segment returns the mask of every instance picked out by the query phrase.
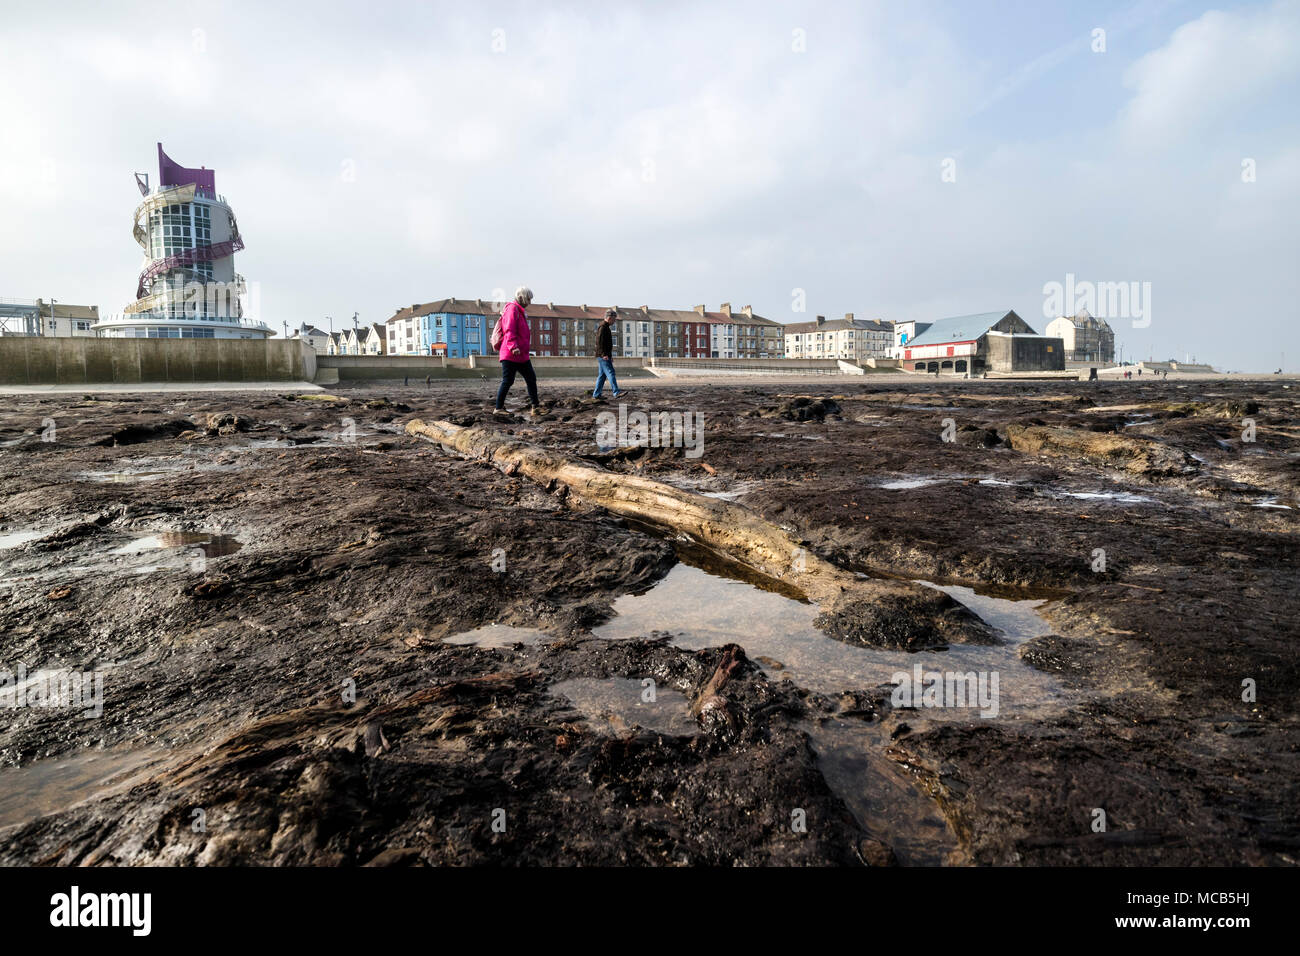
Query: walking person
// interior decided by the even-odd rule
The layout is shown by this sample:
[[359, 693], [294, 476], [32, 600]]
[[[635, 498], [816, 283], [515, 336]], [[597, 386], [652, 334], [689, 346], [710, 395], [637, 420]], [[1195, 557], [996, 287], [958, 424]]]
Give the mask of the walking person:
[[522, 286], [516, 290], [514, 301], [506, 305], [493, 337], [495, 344], [499, 339], [498, 354], [502, 369], [502, 377], [496, 400], [494, 414], [506, 414], [504, 402], [517, 374], [522, 374], [527, 388], [530, 405], [534, 414], [540, 411], [535, 372], [530, 359], [531, 334], [525, 310], [533, 299], [532, 289]]
[[597, 332], [596, 355], [598, 362], [598, 376], [592, 398], [600, 399], [605, 381], [609, 382], [615, 398], [622, 398], [626, 393], [618, 384], [612, 362], [612, 327], [617, 315], [615, 309], [607, 309], [602, 323]]

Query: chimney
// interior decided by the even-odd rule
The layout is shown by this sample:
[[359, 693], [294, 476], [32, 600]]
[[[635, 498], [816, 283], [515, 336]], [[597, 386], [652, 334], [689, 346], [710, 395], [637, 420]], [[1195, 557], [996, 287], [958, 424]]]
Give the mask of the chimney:
[[722, 303], [720, 306], [720, 311], [728, 317], [732, 316], [731, 315], [731, 307], [730, 303]]
[[854, 313], [846, 312], [845, 315], [845, 319], [851, 322], [854, 320]]
[[819, 328], [826, 322], [825, 316], [821, 315], [816, 315], [816, 323]]
[[475, 300], [476, 302], [477, 307], [481, 310], [483, 305], [481, 298]]
[[742, 310], [745, 315], [752, 318], [752, 307], [749, 305], [745, 305]]
[[702, 304], [694, 307], [694, 311], [698, 313], [703, 316], [706, 310], [706, 306]]
[[588, 311], [588, 307], [585, 303], [581, 305], [581, 310], [584, 312]]
[[639, 308], [644, 313], [642, 314], [648, 315], [649, 310], [648, 309], [648, 305], [644, 305]]
[[553, 302], [548, 302], [548, 308], [553, 312], [555, 308]]

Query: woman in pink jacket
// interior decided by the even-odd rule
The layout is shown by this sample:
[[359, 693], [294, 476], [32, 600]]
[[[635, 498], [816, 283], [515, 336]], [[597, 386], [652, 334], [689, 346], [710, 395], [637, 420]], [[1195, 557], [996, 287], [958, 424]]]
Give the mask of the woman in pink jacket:
[[499, 349], [499, 357], [502, 368], [502, 378], [496, 398], [495, 413], [505, 413], [504, 401], [517, 373], [522, 374], [527, 387], [530, 404], [535, 411], [540, 407], [537, 390], [536, 377], [530, 358], [530, 330], [525, 310], [533, 299], [532, 289], [522, 286], [515, 292], [515, 300], [504, 308], [500, 321], [501, 334]]

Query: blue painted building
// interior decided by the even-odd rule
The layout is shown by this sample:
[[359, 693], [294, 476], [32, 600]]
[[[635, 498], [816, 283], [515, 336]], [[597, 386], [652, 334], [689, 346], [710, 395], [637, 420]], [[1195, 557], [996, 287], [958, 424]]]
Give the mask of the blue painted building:
[[[497, 315], [491, 304], [480, 300], [447, 299], [400, 310], [386, 322], [388, 339], [387, 354], [433, 354], [435, 344], [445, 345], [445, 355], [451, 359], [490, 354], [488, 317]], [[444, 354], [441, 348], [437, 354]]]

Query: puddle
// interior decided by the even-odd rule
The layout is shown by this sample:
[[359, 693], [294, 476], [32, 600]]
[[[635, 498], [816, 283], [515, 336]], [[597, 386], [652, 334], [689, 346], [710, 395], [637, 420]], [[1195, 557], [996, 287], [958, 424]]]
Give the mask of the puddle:
[[881, 483], [877, 487], [887, 490], [902, 490], [918, 488], [958, 479], [946, 477], [918, 477], [892, 480]]
[[966, 862], [957, 853], [958, 841], [946, 819], [933, 801], [918, 791], [902, 770], [884, 753], [890, 744], [881, 726], [832, 720], [819, 725], [809, 722], [800, 726], [810, 737], [821, 772], [828, 785], [846, 804], [859, 824], [867, 833], [889, 845], [902, 866], [933, 866]]
[[157, 748], [133, 748], [128, 750], [93, 750], [69, 756], [39, 760], [22, 767], [0, 769], [0, 827], [24, 823], [45, 815], [67, 809], [90, 799], [108, 796], [146, 778], [151, 767], [167, 755], [167, 751]]
[[1260, 508], [1289, 510], [1293, 510], [1292, 506], [1280, 503], [1277, 496], [1265, 498], [1253, 503], [1253, 507]]
[[924, 672], [997, 674], [996, 717], [983, 718], [971, 707], [925, 708], [922, 713], [932, 720], [1013, 719], [1056, 709], [1062, 702], [1061, 688], [1052, 676], [1023, 664], [1018, 655], [1019, 644], [1053, 630], [1037, 612], [1046, 599], [1015, 600], [981, 594], [965, 587], [916, 582], [946, 592], [1000, 631], [1006, 643], [995, 646], [954, 645], [944, 651], [910, 652], [857, 647], [831, 639], [812, 624], [820, 610], [808, 602], [767, 588], [780, 585], [752, 574], [748, 581], [722, 575], [720, 565], [701, 566], [700, 557], [676, 543], [680, 560], [662, 580], [643, 593], [623, 595], [613, 603], [614, 617], [593, 629], [595, 636], [607, 639], [641, 638], [657, 631], [670, 631], [673, 645], [693, 650], [736, 643], [775, 680], [787, 678], [802, 687], [833, 697], [846, 690], [869, 690], [894, 683], [896, 673], [912, 674], [919, 664]]
[[243, 545], [233, 535], [198, 532], [185, 532], [167, 531], [136, 539], [128, 544], [111, 551], [111, 555], [127, 555], [163, 549], [184, 548], [196, 546], [201, 550], [206, 558], [214, 558], [236, 553]]
[[689, 702], [681, 692], [658, 686], [653, 691], [653, 700], [648, 700], [652, 689], [642, 686], [641, 680], [621, 678], [579, 678], [559, 682], [548, 688], [551, 695], [566, 698], [583, 716], [585, 722], [599, 731], [614, 734], [623, 734], [638, 728], [670, 736], [694, 736], [700, 732], [699, 726], [689, 712]]
[[532, 646], [550, 639], [550, 635], [537, 629], [498, 624], [489, 624], [470, 631], [457, 634], [444, 639], [444, 643], [458, 645], [473, 645], [485, 648], [493, 648], [510, 647], [518, 643]]
[[1081, 492], [1055, 491], [1054, 495], [1087, 500], [1109, 501], [1119, 504], [1137, 504], [1154, 503], [1154, 499], [1149, 497], [1125, 492]]
[[984, 486], [1030, 488], [1041, 494], [1058, 498], [1066, 497], [1084, 500], [1104, 501], [1127, 505], [1146, 504], [1159, 504], [1156, 500], [1148, 496], [1119, 491], [1076, 492], [1046, 487], [1036, 486], [1031, 483], [1011, 481], [990, 477], [979, 479], [978, 484]]
[[[224, 533], [162, 531], [115, 545], [92, 541], [87, 552], [83, 543], [75, 543], [56, 553], [52, 564], [50, 555], [43, 555], [38, 566], [18, 555], [12, 559], [12, 565], [21, 573], [0, 575], [0, 586], [15, 586], [22, 583], [49, 581], [64, 582], [68, 579], [93, 574], [146, 574], [167, 570], [186, 570], [198, 574], [206, 570], [206, 561], [235, 553], [243, 544], [235, 537]], [[121, 535], [114, 539], [120, 543]]]
[[23, 531], [0, 534], [0, 550], [15, 548], [34, 540], [37, 540], [49, 534], [49, 531]]
[[152, 481], [178, 473], [180, 469], [169, 471], [89, 471], [80, 473], [76, 477], [90, 481], [112, 483], [132, 483]]

